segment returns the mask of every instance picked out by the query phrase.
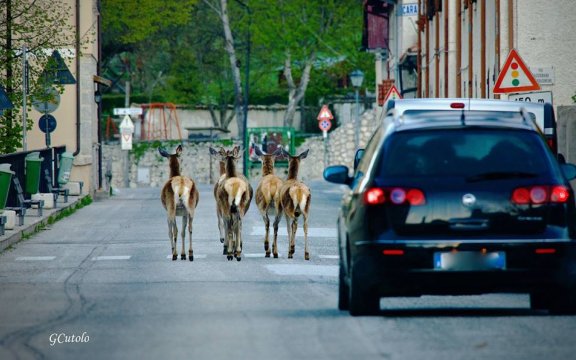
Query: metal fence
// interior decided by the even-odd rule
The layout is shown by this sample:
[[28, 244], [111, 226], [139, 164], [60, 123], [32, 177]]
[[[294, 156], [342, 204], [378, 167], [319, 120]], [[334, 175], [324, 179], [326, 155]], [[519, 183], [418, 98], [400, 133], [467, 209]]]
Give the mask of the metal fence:
[[[60, 155], [66, 151], [66, 146], [61, 146], [57, 147], [49, 148], [38, 150], [13, 153], [4, 155], [0, 155], [0, 164], [10, 164], [15, 177], [19, 179], [24, 188], [26, 172], [26, 156], [31, 153], [38, 152], [43, 160], [41, 166], [40, 173], [39, 192], [44, 193], [48, 192], [48, 186], [45, 180], [44, 175], [45, 169], [48, 169], [51, 176], [53, 187], [55, 184], [55, 179], [60, 167]], [[8, 207], [18, 206], [17, 194], [15, 188], [11, 184], [6, 205]], [[24, 193], [25, 198], [30, 198], [30, 194]]]

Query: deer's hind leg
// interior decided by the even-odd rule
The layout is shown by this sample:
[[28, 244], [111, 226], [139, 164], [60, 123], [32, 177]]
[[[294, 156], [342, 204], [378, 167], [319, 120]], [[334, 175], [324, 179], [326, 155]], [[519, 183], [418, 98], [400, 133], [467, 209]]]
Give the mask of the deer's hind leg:
[[189, 246], [188, 255], [189, 261], [193, 261], [194, 260], [192, 242], [192, 229], [193, 231], [192, 225], [193, 217], [193, 213], [188, 215], [188, 226], [189, 242]]
[[176, 221], [174, 217], [168, 217], [168, 233], [172, 251], [172, 260], [177, 260], [177, 252], [176, 248], [177, 236], [177, 232]]
[[186, 238], [186, 231], [188, 223], [188, 215], [183, 215], [182, 218], [181, 241], [182, 239], [181, 250], [181, 260], [186, 260], [185, 248]]

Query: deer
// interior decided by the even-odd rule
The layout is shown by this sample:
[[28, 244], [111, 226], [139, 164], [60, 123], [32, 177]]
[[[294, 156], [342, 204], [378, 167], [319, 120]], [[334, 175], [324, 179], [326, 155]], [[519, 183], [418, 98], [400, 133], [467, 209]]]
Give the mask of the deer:
[[192, 233], [192, 222], [194, 217], [194, 213], [199, 200], [199, 192], [195, 183], [191, 178], [181, 175], [181, 172], [179, 159], [182, 153], [182, 145], [178, 145], [174, 153], [169, 153], [163, 148], [158, 148], [160, 155], [169, 159], [169, 165], [170, 173], [169, 178], [164, 185], [161, 191], [161, 201], [164, 208], [167, 212], [168, 229], [168, 233], [172, 251], [172, 261], [177, 260], [178, 254], [176, 247], [178, 234], [176, 216], [182, 216], [182, 226], [181, 237], [182, 241], [181, 256], [181, 260], [186, 260], [185, 248], [186, 230], [188, 226], [189, 242], [188, 259], [193, 262]]
[[242, 175], [237, 174], [236, 165], [237, 160], [241, 157], [239, 147], [235, 147], [232, 151], [225, 151], [221, 149], [220, 153], [225, 164], [225, 172], [224, 177], [218, 186], [216, 191], [217, 211], [221, 214], [224, 226], [226, 255], [229, 261], [235, 258], [241, 262], [242, 242], [242, 219], [248, 210], [252, 199], [253, 193], [252, 187], [246, 178]]
[[[311, 192], [308, 186], [297, 179], [300, 161], [306, 158], [309, 152], [309, 148], [299, 155], [295, 156], [290, 155], [286, 150], [282, 148], [283, 155], [289, 159], [288, 170], [288, 175], [281, 188], [279, 194], [280, 201], [276, 204], [276, 210], [277, 214], [284, 214], [286, 217], [289, 245], [288, 258], [292, 259], [295, 251], [295, 240], [299, 217], [303, 216], [303, 226], [305, 246], [305, 260], [310, 260], [310, 255], [308, 245], [308, 220], [311, 197]], [[274, 222], [274, 228], [278, 225], [281, 217], [277, 217]]]
[[[262, 177], [257, 187], [255, 197], [255, 201], [264, 222], [265, 228], [264, 246], [265, 252], [265, 257], [270, 257], [269, 234], [270, 225], [269, 212], [275, 209], [275, 219], [281, 218], [280, 207], [276, 206], [280, 198], [280, 192], [283, 182], [279, 177], [274, 174], [274, 167], [275, 159], [279, 157], [283, 157], [282, 149], [278, 148], [271, 154], [264, 153], [258, 146], [254, 146], [254, 151], [262, 163]], [[274, 222], [274, 236], [272, 250], [274, 258], [278, 258], [277, 236], [279, 220]]]
[[[225, 240], [225, 232], [224, 225], [220, 208], [217, 201], [218, 197], [217, 192], [219, 187], [226, 177], [225, 157], [228, 152], [221, 146], [219, 151], [211, 147], [209, 147], [210, 154], [216, 156], [220, 156], [219, 165], [219, 174], [220, 176], [218, 180], [214, 185], [213, 191], [216, 202], [216, 210], [218, 222], [218, 226], [220, 235], [220, 242], [224, 244]], [[224, 245], [224, 255], [226, 255], [226, 245]]]

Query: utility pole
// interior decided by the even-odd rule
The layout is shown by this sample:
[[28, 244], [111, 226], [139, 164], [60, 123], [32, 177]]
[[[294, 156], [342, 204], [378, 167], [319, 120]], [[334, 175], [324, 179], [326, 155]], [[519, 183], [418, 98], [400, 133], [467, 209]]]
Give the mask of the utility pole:
[[[123, 152], [124, 176], [123, 174], [124, 183], [124, 187], [127, 188], [130, 186], [129, 171], [130, 168], [129, 163], [129, 150], [124, 150]], [[125, 98], [125, 108], [129, 108], [130, 106], [130, 81], [126, 81]]]
[[22, 105], [23, 103], [22, 112], [22, 142], [23, 152], [27, 151], [27, 140], [26, 136], [27, 128], [27, 103], [28, 81], [28, 71], [27, 52], [28, 50], [25, 44], [22, 48], [22, 86], [23, 96]]

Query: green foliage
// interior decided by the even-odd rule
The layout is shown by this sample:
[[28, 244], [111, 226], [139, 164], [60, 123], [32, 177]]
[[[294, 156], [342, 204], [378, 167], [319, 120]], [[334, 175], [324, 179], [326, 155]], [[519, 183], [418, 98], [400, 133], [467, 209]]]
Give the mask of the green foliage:
[[[202, 104], [212, 107], [214, 126], [226, 127], [235, 95], [229, 59], [224, 47], [222, 23], [216, 11], [220, 6], [220, 0], [202, 0], [189, 7], [194, 1], [165, 0], [166, 8], [158, 11], [171, 11], [180, 7], [178, 16], [154, 20], [155, 13], [147, 19], [152, 0], [142, 0], [143, 8], [136, 10], [137, 5], [130, 0], [103, 0], [105, 78], [130, 80], [132, 92], [131, 101], [138, 103], [158, 101], [192, 105]], [[360, 1], [338, 0], [319, 1], [297, 0], [268, 0], [228, 1], [228, 8], [237, 59], [243, 81], [246, 81], [246, 64], [249, 51], [249, 103], [261, 105], [287, 104], [289, 92], [282, 70], [288, 53], [292, 60], [291, 64], [295, 81], [299, 82], [306, 60], [316, 59], [302, 104], [313, 107], [318, 105], [329, 96], [350, 93], [352, 89], [343, 87], [343, 81], [353, 69], [360, 69], [366, 73], [365, 84], [373, 83], [375, 78], [372, 54], [359, 51], [362, 33], [362, 5]], [[114, 95], [104, 96], [105, 112], [111, 113], [112, 107], [124, 107], [124, 95], [118, 86], [112, 90], [119, 92], [117, 100], [112, 100]], [[305, 121], [305, 132], [317, 131], [315, 109]], [[161, 21], [163, 26], [154, 26], [144, 29], [141, 23], [131, 28], [130, 22], [157, 23]], [[135, 21], [126, 17], [126, 13], [139, 13]]]
[[[75, 48], [75, 32], [70, 21], [73, 13], [68, 1], [62, 0], [10, 0], [12, 2], [0, 1], [0, 81], [15, 109], [6, 111], [0, 118], [0, 154], [12, 153], [22, 146], [22, 117], [23, 98], [22, 73], [23, 69], [21, 48], [26, 45], [29, 55], [29, 87], [27, 99], [27, 110], [31, 108], [32, 99], [41, 99], [45, 93], [44, 88], [45, 84], [39, 76], [46, 67], [50, 54], [45, 49]], [[81, 47], [90, 41], [89, 36], [81, 40]], [[32, 120], [26, 123], [28, 129], [32, 129]], [[12, 17], [8, 19], [7, 12], [9, 5]], [[11, 27], [11, 32], [6, 31]], [[62, 92], [61, 86], [58, 90]]]
[[189, 15], [198, 0], [165, 0], [161, 1], [153, 0], [102, 0], [102, 11], [103, 27], [108, 34], [113, 35], [118, 40], [126, 44], [132, 44], [144, 41], [156, 34], [164, 28], [176, 25], [184, 25], [188, 23], [189, 19]]

